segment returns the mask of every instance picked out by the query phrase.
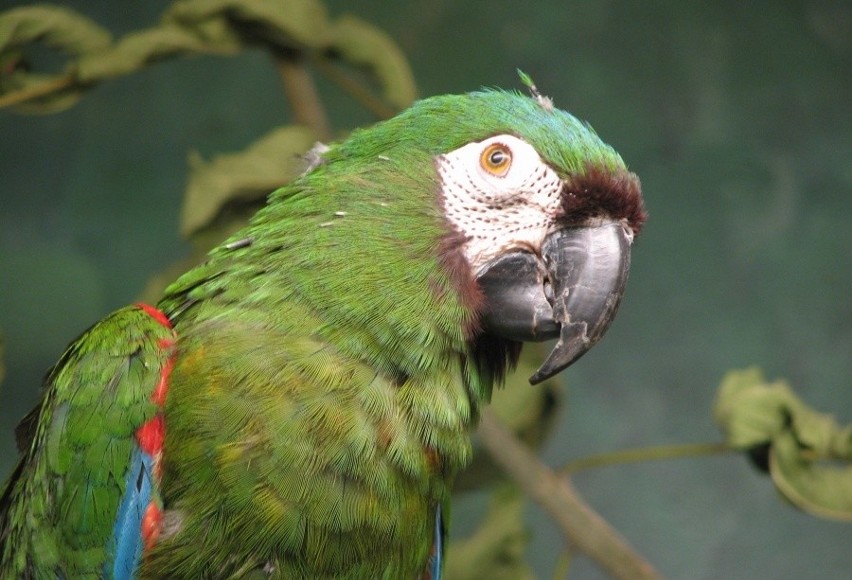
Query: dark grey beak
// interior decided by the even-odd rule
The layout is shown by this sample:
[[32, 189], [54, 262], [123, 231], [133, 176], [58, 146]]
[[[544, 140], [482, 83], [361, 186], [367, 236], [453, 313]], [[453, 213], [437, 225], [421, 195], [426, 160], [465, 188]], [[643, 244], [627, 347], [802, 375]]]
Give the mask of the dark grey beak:
[[477, 278], [488, 300], [488, 311], [483, 319], [486, 328], [500, 337], [517, 341], [542, 341], [558, 337], [557, 343], [545, 361], [529, 380], [531, 384], [537, 384], [557, 374], [578, 359], [599, 340], [612, 322], [624, 291], [629, 271], [632, 235], [621, 222], [603, 221], [597, 225], [565, 228], [549, 235], [542, 245], [540, 257], [528, 252], [512, 252], [491, 261]]

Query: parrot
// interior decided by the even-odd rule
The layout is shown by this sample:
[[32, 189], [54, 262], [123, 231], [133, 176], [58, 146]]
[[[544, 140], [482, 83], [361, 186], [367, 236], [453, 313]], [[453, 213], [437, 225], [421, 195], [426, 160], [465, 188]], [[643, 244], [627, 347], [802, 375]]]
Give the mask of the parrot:
[[272, 194], [251, 220], [165, 289], [159, 303], [135, 303], [106, 316], [72, 342], [46, 376], [39, 405], [23, 419], [16, 432], [21, 456], [0, 495], [0, 578], [440, 578], [445, 559], [452, 482], [472, 457], [471, 434], [492, 394], [516, 363], [524, 343], [550, 341], [553, 347], [529, 382], [538, 383], [561, 372], [598, 342], [613, 320], [626, 287], [632, 245], [647, 218], [639, 179], [588, 124], [559, 108], [533, 88], [527, 93], [491, 88], [421, 99], [399, 114], [310, 152], [302, 174]]

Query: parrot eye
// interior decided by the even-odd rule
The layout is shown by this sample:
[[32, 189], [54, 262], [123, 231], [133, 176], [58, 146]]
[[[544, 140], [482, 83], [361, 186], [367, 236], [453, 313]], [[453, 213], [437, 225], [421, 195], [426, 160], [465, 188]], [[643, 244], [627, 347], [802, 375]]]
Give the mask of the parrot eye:
[[502, 177], [506, 175], [512, 163], [512, 154], [510, 149], [501, 143], [492, 143], [483, 150], [480, 157], [480, 165], [488, 173], [497, 177]]

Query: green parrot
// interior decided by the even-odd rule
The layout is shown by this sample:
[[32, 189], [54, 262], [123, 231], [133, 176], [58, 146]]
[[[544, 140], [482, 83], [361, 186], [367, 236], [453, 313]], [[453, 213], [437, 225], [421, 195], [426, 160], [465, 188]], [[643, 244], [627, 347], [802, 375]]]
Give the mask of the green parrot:
[[440, 578], [451, 485], [456, 474], [472, 459], [470, 433], [493, 390], [516, 361], [523, 341], [558, 340], [530, 382], [539, 382], [563, 370], [598, 341], [612, 320], [627, 282], [632, 241], [646, 219], [639, 182], [619, 156], [587, 126], [540, 95], [484, 90], [424, 99], [392, 119], [355, 132], [340, 143], [315, 148], [305, 173], [274, 193], [246, 227], [211, 251], [207, 260], [170, 285], [157, 305], [135, 304], [107, 316], [73, 341], [46, 379], [42, 401], [17, 430], [22, 456], [0, 496], [0, 578], [154, 577]]

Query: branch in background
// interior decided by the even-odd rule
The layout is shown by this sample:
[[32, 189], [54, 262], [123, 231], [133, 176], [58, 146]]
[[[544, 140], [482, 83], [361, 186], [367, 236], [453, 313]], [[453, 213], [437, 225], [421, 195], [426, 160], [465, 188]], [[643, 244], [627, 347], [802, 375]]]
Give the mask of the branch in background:
[[283, 83], [285, 93], [293, 115], [293, 121], [297, 124], [305, 125], [311, 128], [321, 141], [327, 141], [331, 135], [330, 125], [312, 77], [305, 66], [304, 59], [297, 53], [293, 51], [276, 51], [275, 56], [276, 66]]
[[591, 558], [614, 577], [629, 580], [661, 578], [654, 568], [629, 546], [626, 541], [579, 497], [569, 483], [558, 476], [515, 438], [489, 410], [484, 409], [479, 430], [480, 441], [493, 458], [522, 489], [551, 516], [571, 544]]

